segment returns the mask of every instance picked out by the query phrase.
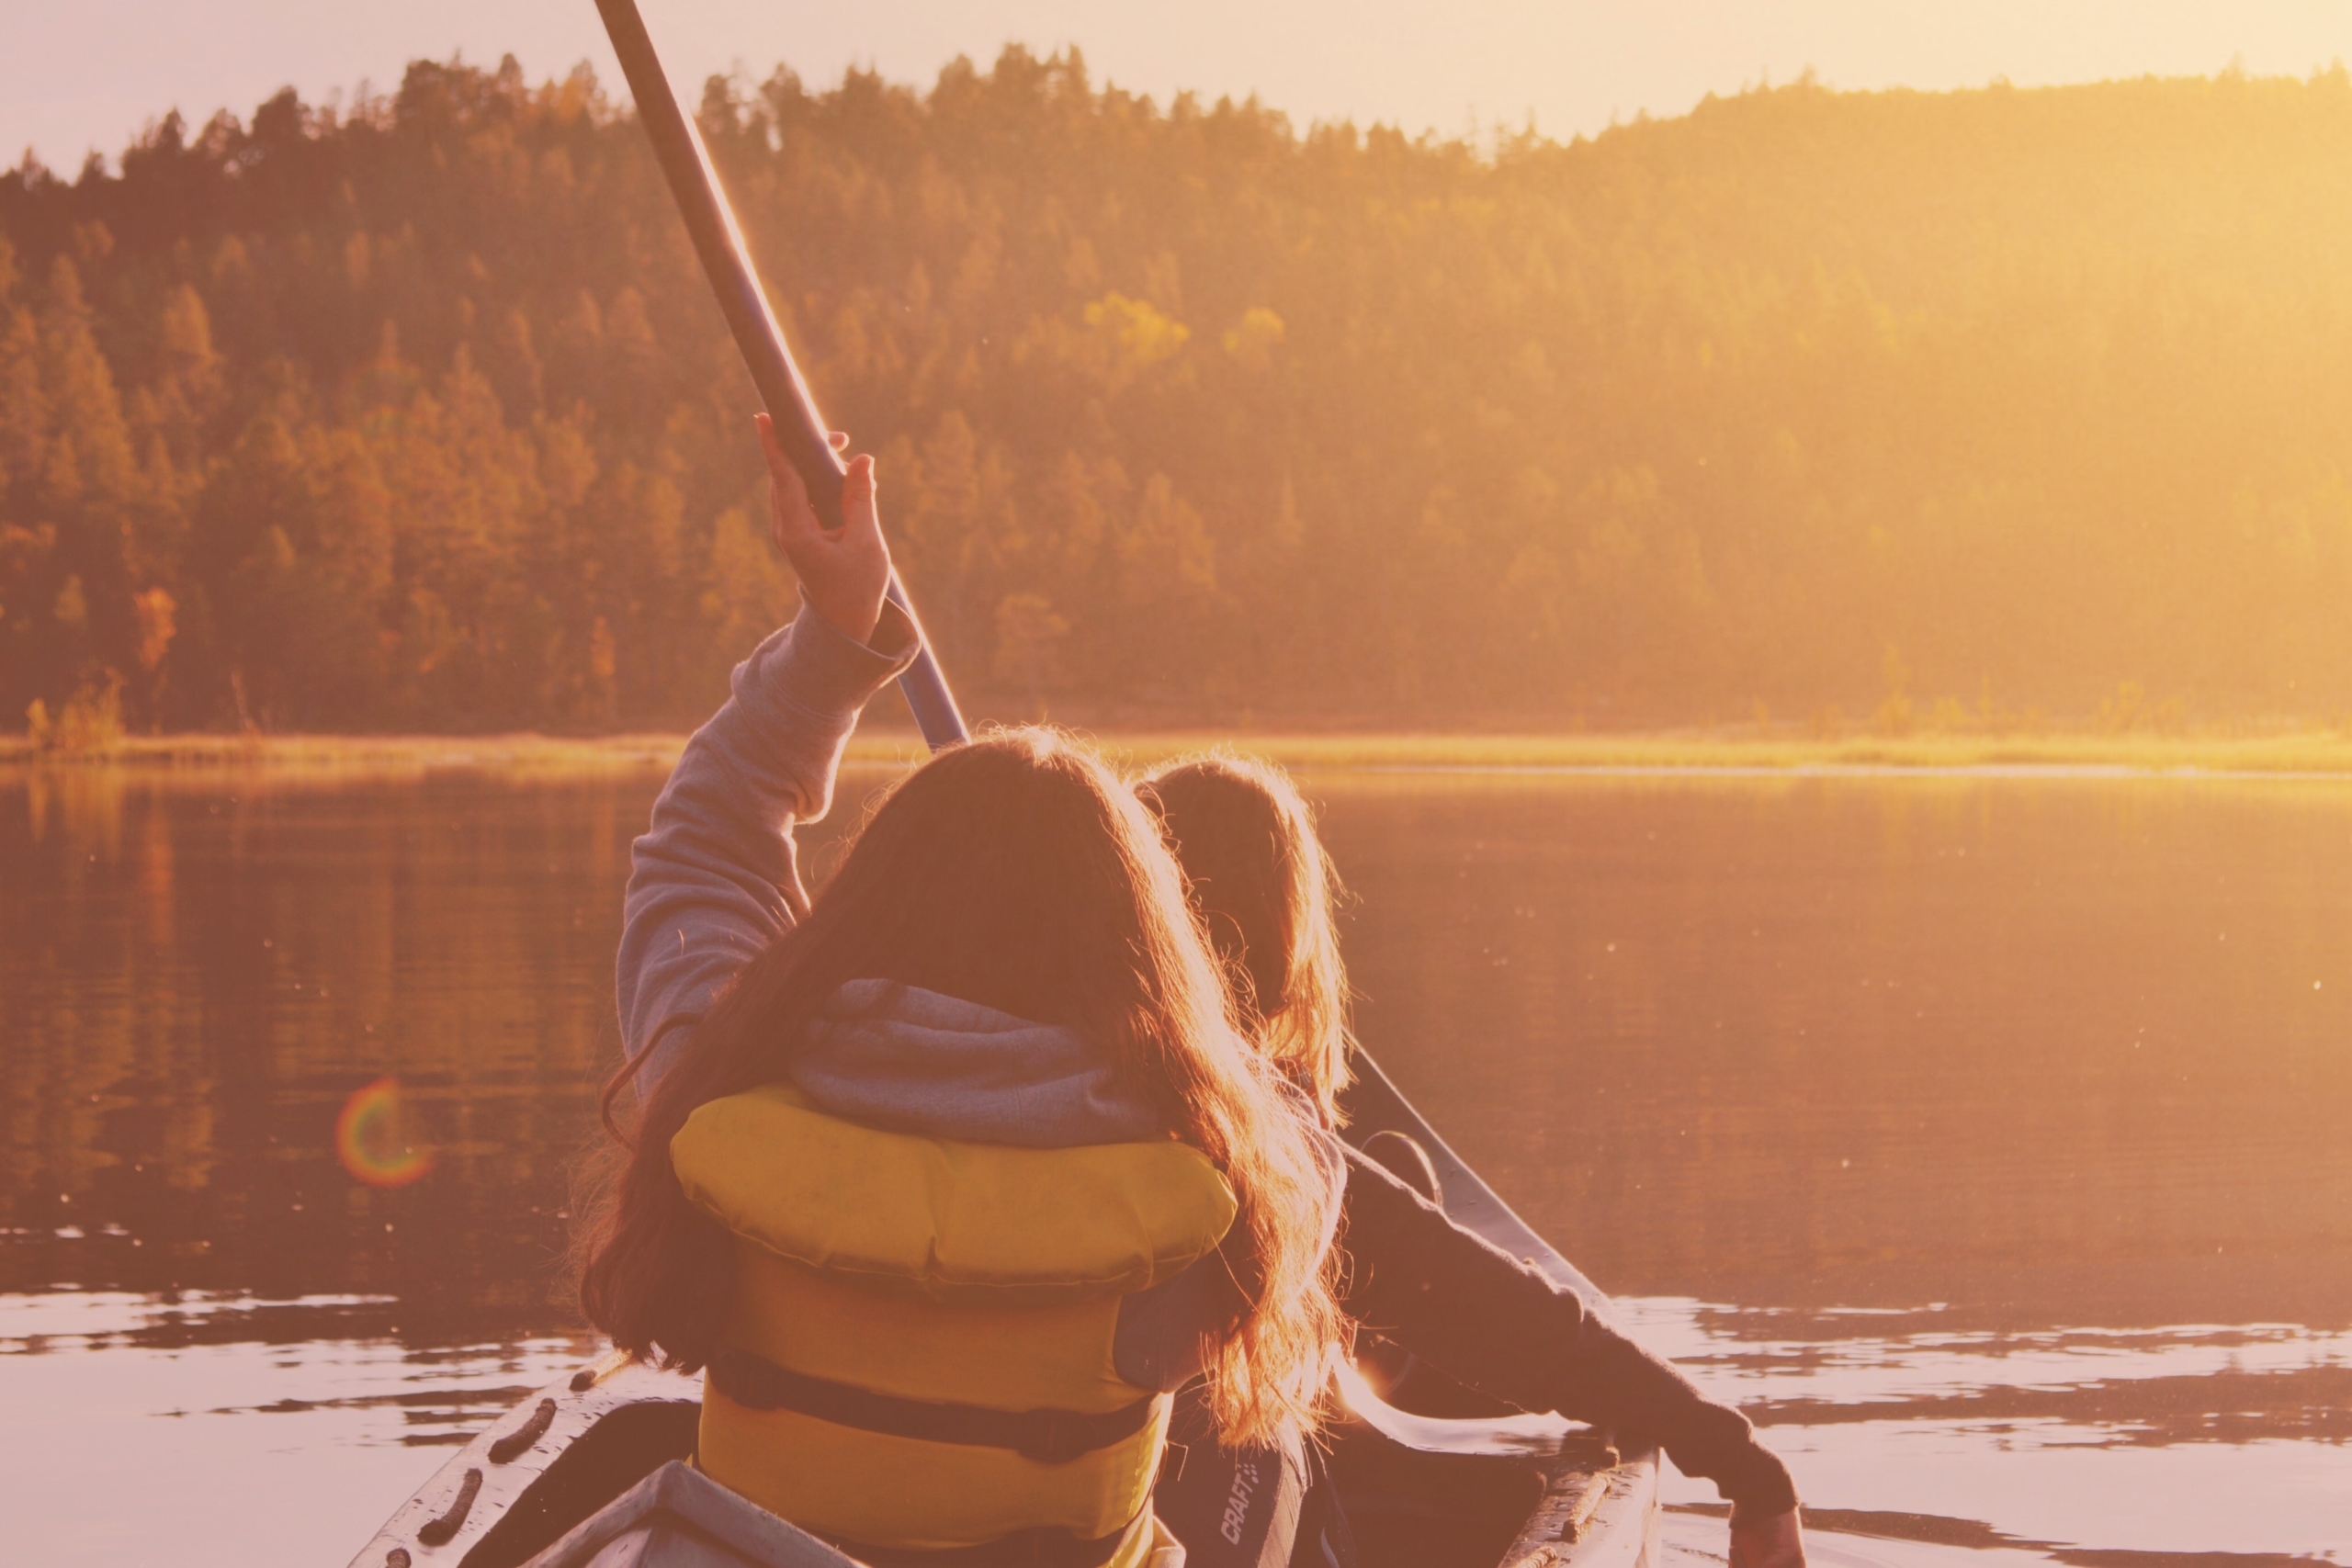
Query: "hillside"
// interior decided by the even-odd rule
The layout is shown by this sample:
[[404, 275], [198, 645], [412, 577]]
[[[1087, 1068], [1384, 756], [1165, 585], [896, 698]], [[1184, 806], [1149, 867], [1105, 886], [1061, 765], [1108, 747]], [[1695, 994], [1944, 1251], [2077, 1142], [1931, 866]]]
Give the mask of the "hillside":
[[[2352, 80], [2150, 80], [2041, 91], [1837, 94], [1809, 84], [1753, 92], [1567, 145], [1530, 138], [1485, 149], [1340, 126], [1300, 130], [1261, 106], [1159, 105], [1090, 83], [1081, 61], [1009, 51], [986, 72], [957, 64], [924, 91], [882, 81], [713, 83], [701, 114], [812, 380], [832, 417], [879, 455], [887, 524], [950, 669], [989, 711], [1209, 724], [1243, 711], [1305, 723], [1614, 728], [1772, 715], [1821, 727], [2199, 723], [2352, 709]], [[30, 163], [0, 178], [0, 717], [115, 687], [134, 727], [592, 730], [689, 722], [791, 594], [762, 539], [750, 392], [633, 123], [584, 75], [533, 85], [511, 62], [495, 71], [418, 62], [395, 95], [328, 109], [279, 96], [243, 121], [165, 119], [118, 160], [67, 179]]]

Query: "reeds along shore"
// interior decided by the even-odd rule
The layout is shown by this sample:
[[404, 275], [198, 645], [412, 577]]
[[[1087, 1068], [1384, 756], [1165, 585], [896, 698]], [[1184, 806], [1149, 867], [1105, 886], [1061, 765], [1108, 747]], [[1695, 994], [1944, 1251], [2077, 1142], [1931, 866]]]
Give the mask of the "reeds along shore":
[[[2352, 732], [2318, 729], [2249, 736], [2052, 734], [1808, 737], [1727, 729], [1603, 735], [1154, 731], [1090, 733], [1114, 757], [1137, 767], [1210, 747], [1230, 747], [1305, 772], [1408, 770], [1747, 773], [1868, 772], [1917, 773], [2082, 772], [2183, 775], [2300, 775], [2352, 779]], [[396, 773], [458, 770], [543, 776], [668, 770], [685, 742], [684, 734], [653, 733], [577, 739], [522, 733], [477, 736], [183, 735], [127, 737], [79, 752], [37, 747], [24, 737], [0, 736], [0, 768], [102, 767], [148, 770], [257, 768], [283, 773]], [[911, 729], [869, 727], [852, 739], [846, 761], [853, 766], [910, 764], [925, 753]]]

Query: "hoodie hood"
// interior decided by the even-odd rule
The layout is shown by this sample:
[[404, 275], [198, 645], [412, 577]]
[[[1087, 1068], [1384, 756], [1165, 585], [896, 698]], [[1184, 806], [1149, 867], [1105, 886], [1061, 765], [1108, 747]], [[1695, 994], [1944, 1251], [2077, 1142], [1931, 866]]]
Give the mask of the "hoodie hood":
[[1115, 1069], [1108, 1051], [1070, 1028], [1035, 1023], [967, 1000], [886, 980], [862, 979], [844, 984], [822, 1009], [787, 1069], [787, 1078], [822, 1111], [869, 1125], [966, 1141], [1045, 1147], [1143, 1141], [1165, 1134], [1159, 1115], [1144, 1096]]

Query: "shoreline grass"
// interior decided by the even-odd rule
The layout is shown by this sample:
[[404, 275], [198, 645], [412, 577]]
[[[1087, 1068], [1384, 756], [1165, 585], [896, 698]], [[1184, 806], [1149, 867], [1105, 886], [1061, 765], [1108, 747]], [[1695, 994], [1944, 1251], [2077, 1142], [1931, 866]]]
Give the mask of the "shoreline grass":
[[[2052, 734], [2015, 735], [1945, 733], [1815, 737], [1742, 730], [1680, 730], [1607, 734], [1333, 733], [1081, 730], [1123, 761], [1139, 766], [1216, 746], [1249, 751], [1299, 771], [1638, 772], [1707, 773], [2091, 773], [2124, 775], [2352, 777], [2352, 735], [2337, 729], [2249, 735]], [[526, 733], [481, 736], [175, 735], [124, 738], [103, 750], [67, 754], [38, 750], [23, 736], [0, 736], [0, 768], [245, 769], [294, 773], [416, 773], [459, 770], [525, 775], [667, 771], [684, 746], [684, 735], [655, 733], [576, 739]], [[910, 730], [870, 728], [853, 738], [846, 760], [857, 764], [904, 765], [922, 755], [921, 739]]]

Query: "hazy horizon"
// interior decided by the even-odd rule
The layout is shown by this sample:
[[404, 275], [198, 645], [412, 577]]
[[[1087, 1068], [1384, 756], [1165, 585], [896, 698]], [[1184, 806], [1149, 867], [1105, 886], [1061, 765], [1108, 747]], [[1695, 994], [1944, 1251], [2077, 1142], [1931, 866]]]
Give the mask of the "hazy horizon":
[[[1204, 0], [1181, 14], [1051, 0], [887, 0], [837, 12], [740, 11], [697, 0], [648, 0], [646, 16], [678, 77], [690, 83], [739, 64], [762, 76], [780, 62], [821, 85], [856, 64], [922, 85], [960, 53], [985, 64], [1009, 41], [1046, 52], [1079, 46], [1096, 77], [1164, 100], [1176, 91], [1261, 99], [1300, 123], [1347, 118], [1456, 134], [1476, 126], [1526, 125], [1564, 139], [1640, 115], [1679, 116], [1707, 96], [1813, 72], [1830, 87], [1951, 89], [2005, 78], [2022, 87], [2136, 76], [2208, 74], [2235, 63], [2256, 74], [2307, 74], [2352, 51], [2352, 9], [2323, 0], [2257, 0], [2225, 9], [2188, 3], [1998, 0], [1970, 9], [1849, 0], [1672, 0], [1570, 5], [1495, 0], [1469, 6], [1394, 3], [1376, 27], [1367, 7], [1326, 0]], [[424, 0], [392, 10], [323, 10], [286, 0], [231, 0], [197, 11], [145, 0], [97, 0], [20, 17], [17, 49], [0, 58], [0, 159], [28, 153], [69, 172], [92, 151], [110, 158], [171, 107], [197, 125], [222, 107], [242, 118], [284, 85], [316, 103], [368, 85], [388, 91], [413, 58], [492, 62], [513, 52], [533, 79], [560, 75], [584, 59], [610, 88], [619, 78], [588, 0]]]

